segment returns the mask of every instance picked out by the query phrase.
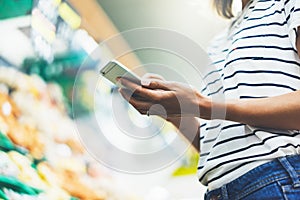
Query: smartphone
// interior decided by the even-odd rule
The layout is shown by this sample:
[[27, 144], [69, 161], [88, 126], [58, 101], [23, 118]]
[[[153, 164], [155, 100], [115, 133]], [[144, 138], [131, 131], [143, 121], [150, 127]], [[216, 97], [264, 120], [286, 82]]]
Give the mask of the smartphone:
[[100, 71], [100, 73], [111, 82], [114, 84], [119, 86], [116, 79], [117, 78], [119, 77], [126, 78], [138, 84], [140, 84], [140, 77], [131, 71], [125, 66], [121, 63], [115, 60], [113, 60], [106, 64]]

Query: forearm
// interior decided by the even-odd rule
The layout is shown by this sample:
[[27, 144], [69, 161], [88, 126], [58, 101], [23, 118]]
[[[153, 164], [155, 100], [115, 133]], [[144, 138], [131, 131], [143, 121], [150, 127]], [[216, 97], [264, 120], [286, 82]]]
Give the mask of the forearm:
[[199, 137], [200, 133], [199, 128], [200, 125], [198, 120], [196, 119], [198, 118], [190, 117], [181, 117], [183, 118], [177, 117], [173, 117], [175, 118], [169, 118], [168, 121], [171, 122], [178, 130], [180, 135], [181, 133], [185, 139], [191, 144], [192, 144], [196, 151], [197, 150], [199, 153], [200, 145]]
[[266, 98], [260, 99], [240, 100], [232, 101], [226, 103], [226, 119], [229, 120], [243, 123], [254, 126], [261, 127], [279, 129], [300, 130], [300, 91], [295, 92], [275, 97]]

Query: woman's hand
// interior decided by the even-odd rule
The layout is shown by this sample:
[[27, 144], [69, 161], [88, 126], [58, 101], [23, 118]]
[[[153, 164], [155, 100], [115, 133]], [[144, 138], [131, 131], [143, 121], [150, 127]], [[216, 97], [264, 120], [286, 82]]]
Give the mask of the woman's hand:
[[155, 75], [150, 75], [148, 74], [142, 78], [141, 85], [139, 85], [127, 79], [123, 78], [119, 78], [118, 81], [125, 87], [119, 89], [122, 96], [138, 110], [142, 114], [158, 115], [164, 118], [173, 117], [183, 117], [187, 116], [196, 117], [200, 117], [200, 106], [201, 108], [201, 112], [203, 112], [210, 116], [210, 108], [205, 112], [205, 104], [208, 108], [210, 105], [210, 100], [201, 95], [198, 91], [191, 87], [185, 84], [175, 82], [165, 81], [162, 77]]
[[[187, 117], [177, 116], [171, 115], [173, 116], [167, 115], [169, 116], [163, 116], [166, 120], [173, 124], [186, 139], [187, 140], [194, 146], [195, 150], [199, 151], [199, 133], [200, 135], [199, 129], [200, 125], [198, 120], [194, 117]], [[160, 75], [147, 73], [142, 78], [142, 82], [143, 84], [148, 83], [153, 81], [157, 81], [166, 82], [166, 80], [161, 76]], [[131, 95], [135, 97], [136, 98], [130, 97], [130, 94], [134, 94], [134, 92], [125, 88], [121, 88], [120, 91], [123, 96], [129, 101], [133, 101], [129, 99], [139, 99], [142, 103], [142, 101], [147, 102], [150, 104], [148, 99], [146, 99], [136, 95]], [[147, 110], [147, 108], [143, 108], [139, 107], [139, 111], [144, 114], [145, 114], [145, 110]], [[159, 92], [163, 92], [163, 90], [159, 89], [155, 89]], [[137, 85], [133, 87], [142, 87], [138, 85]], [[151, 88], [141, 88], [149, 90]], [[151, 115], [152, 114], [152, 110], [150, 110]]]

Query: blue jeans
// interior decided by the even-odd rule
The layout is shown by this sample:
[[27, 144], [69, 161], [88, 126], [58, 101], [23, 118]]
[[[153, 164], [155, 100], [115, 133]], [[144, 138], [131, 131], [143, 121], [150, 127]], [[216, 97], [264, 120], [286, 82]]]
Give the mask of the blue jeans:
[[291, 156], [287, 156], [279, 158], [255, 168], [240, 177], [225, 185], [220, 188], [210, 191], [206, 192], [205, 196], [205, 200], [236, 200], [240, 199], [245, 200], [300, 200], [300, 155], [295, 155]]

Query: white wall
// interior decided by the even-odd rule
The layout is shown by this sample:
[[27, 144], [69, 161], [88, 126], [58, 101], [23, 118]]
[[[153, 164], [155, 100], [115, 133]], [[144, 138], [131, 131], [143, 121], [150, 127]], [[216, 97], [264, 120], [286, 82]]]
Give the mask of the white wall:
[[120, 31], [127, 30], [134, 28], [149, 27], [159, 27], [171, 29], [187, 35], [197, 42], [204, 48], [206, 48], [213, 36], [223, 29], [227, 25], [227, 21], [218, 17], [212, 6], [212, 0], [138, 0], [97, 0], [111, 18]]

